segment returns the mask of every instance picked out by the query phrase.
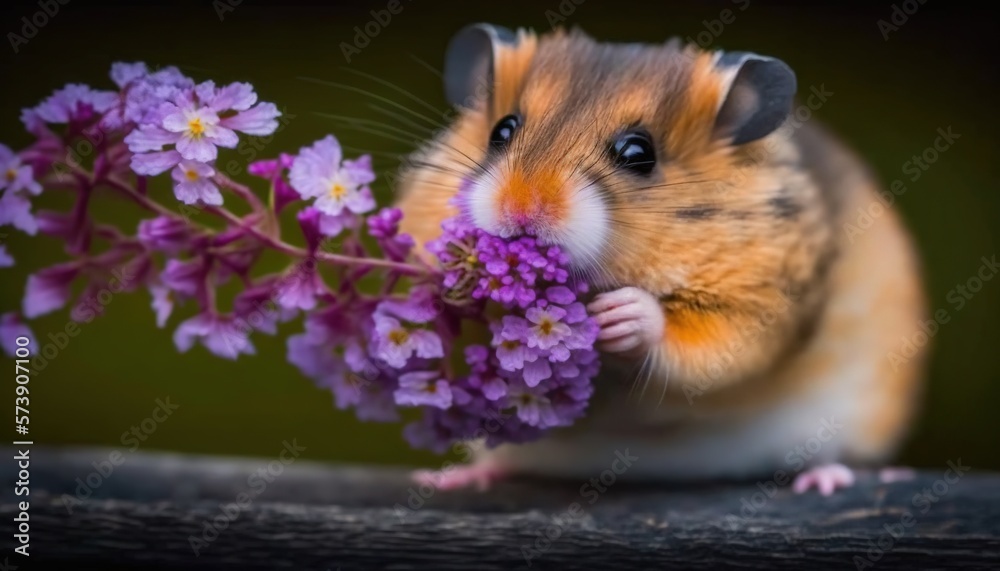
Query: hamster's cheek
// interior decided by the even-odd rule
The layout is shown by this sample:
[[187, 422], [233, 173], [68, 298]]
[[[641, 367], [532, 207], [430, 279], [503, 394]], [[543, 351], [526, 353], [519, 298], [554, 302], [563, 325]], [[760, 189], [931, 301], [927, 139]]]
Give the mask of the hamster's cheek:
[[587, 180], [573, 180], [567, 186], [568, 199], [565, 213], [550, 236], [545, 236], [549, 241], [562, 245], [569, 253], [574, 266], [584, 268], [600, 264], [603, 256], [607, 254], [610, 224], [608, 208], [602, 198], [597, 184]]

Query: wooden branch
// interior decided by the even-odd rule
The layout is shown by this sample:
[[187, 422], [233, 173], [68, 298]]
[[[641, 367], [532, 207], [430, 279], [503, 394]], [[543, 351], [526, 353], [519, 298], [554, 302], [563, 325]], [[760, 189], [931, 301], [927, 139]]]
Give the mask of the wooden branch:
[[[286, 569], [305, 570], [422, 568], [431, 569], [718, 569], [858, 569], [979, 568], [1000, 566], [1000, 475], [967, 473], [957, 478], [948, 466], [922, 472], [912, 481], [884, 485], [872, 474], [860, 474], [858, 485], [825, 499], [814, 492], [797, 497], [786, 488], [758, 482], [693, 486], [631, 486], [619, 482], [600, 489], [590, 483], [521, 480], [503, 483], [490, 492], [435, 493], [412, 485], [403, 469], [333, 466], [295, 461], [286, 466], [276, 459], [238, 459], [127, 452], [115, 457], [110, 450], [58, 450], [33, 448], [30, 469], [30, 559], [11, 552], [16, 543], [9, 532], [3, 535], [4, 553], [13, 567], [67, 569]], [[9, 524], [18, 512], [14, 473], [5, 478], [0, 518]]]

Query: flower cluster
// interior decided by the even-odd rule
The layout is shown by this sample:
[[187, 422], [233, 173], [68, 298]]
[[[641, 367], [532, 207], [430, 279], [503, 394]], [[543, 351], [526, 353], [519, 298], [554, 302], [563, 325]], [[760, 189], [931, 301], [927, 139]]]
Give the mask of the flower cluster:
[[[272, 135], [280, 114], [273, 103], [260, 102], [251, 84], [196, 82], [173, 67], [152, 71], [143, 63], [116, 63], [110, 72], [116, 91], [100, 91], [71, 83], [21, 115], [35, 142], [18, 153], [0, 144], [0, 225], [56, 237], [65, 243], [69, 260], [30, 274], [21, 309], [0, 316], [0, 347], [12, 352], [14, 337], [32, 335], [25, 321], [70, 306], [73, 319], [86, 323], [102, 313], [113, 293], [148, 290], [157, 327], [168, 327], [175, 313], [187, 314], [173, 328], [173, 341], [181, 353], [198, 346], [226, 360], [256, 353], [252, 334], [276, 335], [293, 321], [301, 321], [301, 331], [287, 338], [287, 360], [333, 395], [337, 408], [352, 409], [361, 420], [397, 421], [408, 408], [421, 414], [403, 430], [412, 445], [440, 451], [461, 440], [484, 439], [488, 445], [530, 440], [553, 428], [570, 425], [585, 412], [599, 364], [594, 347], [598, 329], [578, 298], [588, 287], [570, 274], [568, 257], [558, 246], [542, 244], [529, 235], [504, 240], [476, 228], [464, 213], [443, 223], [441, 236], [425, 246], [437, 264], [417, 255], [413, 238], [399, 230], [403, 213], [395, 208], [378, 209], [370, 186], [375, 180], [370, 157], [346, 158], [337, 139], [330, 135], [294, 153], [252, 163], [246, 170], [266, 185], [266, 198], [220, 173], [215, 166], [220, 154], [237, 146], [240, 136]], [[89, 205], [102, 193], [120, 194], [148, 214], [132, 231], [94, 219]], [[43, 193], [75, 192], [76, 201], [70, 212], [34, 211], [33, 198]], [[299, 246], [287, 240], [277, 214], [295, 205]], [[284, 256], [290, 263], [280, 272], [261, 273], [258, 262], [268, 250]], [[235, 279], [240, 291], [226, 308], [220, 303], [216, 288]], [[15, 265], [12, 257], [0, 244], [0, 267]], [[176, 200], [161, 201], [160, 182], [169, 185]], [[468, 189], [457, 188], [456, 203], [462, 212]], [[223, 205], [241, 202], [240, 215]]]

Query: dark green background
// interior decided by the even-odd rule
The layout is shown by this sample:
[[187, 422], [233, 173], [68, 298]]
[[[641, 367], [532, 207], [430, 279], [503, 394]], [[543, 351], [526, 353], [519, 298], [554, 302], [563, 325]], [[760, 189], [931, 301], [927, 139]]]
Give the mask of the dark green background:
[[[991, 282], [959, 312], [944, 299], [950, 289], [974, 275], [981, 257], [998, 252], [993, 233], [1000, 207], [997, 191], [996, 34], [991, 16], [932, 1], [921, 8], [885, 42], [875, 22], [891, 15], [891, 2], [811, 8], [751, 1], [712, 43], [712, 47], [755, 51], [784, 58], [797, 72], [801, 86], [823, 85], [835, 94], [817, 113], [868, 159], [884, 182], [903, 177], [903, 163], [933, 143], [938, 128], [951, 126], [962, 137], [897, 202], [924, 252], [932, 309], [947, 308], [953, 319], [937, 334], [924, 413], [901, 461], [935, 467], [957, 457], [975, 468], [1000, 468], [998, 360], [1000, 280]], [[284, 340], [255, 335], [259, 355], [232, 363], [209, 356], [201, 347], [179, 356], [167, 330], [156, 330], [147, 293], [116, 296], [103, 317], [88, 324], [44, 371], [31, 380], [31, 433], [36, 443], [119, 445], [121, 433], [150, 414], [156, 398], [169, 396], [181, 408], [151, 436], [144, 448], [223, 454], [275, 455], [284, 439], [296, 437], [311, 458], [376, 463], [439, 463], [432, 456], [407, 450], [396, 425], [362, 424], [332, 407], [330, 394], [315, 387], [284, 360]], [[303, 76], [345, 83], [431, 116], [431, 111], [391, 88], [348, 71], [339, 45], [371, 19], [368, 10], [385, 8], [386, 1], [357, 2], [347, 6], [259, 6], [244, 2], [219, 18], [211, 2], [126, 6], [73, 0], [15, 55], [7, 42], [0, 46], [3, 93], [0, 108], [0, 140], [18, 148], [29, 141], [18, 120], [19, 111], [70, 80], [108, 88], [107, 69], [113, 60], [144, 60], [155, 65], [175, 64], [197, 79], [252, 81], [263, 100], [274, 101], [294, 118], [264, 149], [262, 156], [295, 149], [332, 131], [355, 148], [375, 150], [377, 171], [391, 171], [396, 164], [390, 155], [412, 149], [412, 145], [344, 127], [317, 113], [384, 120], [367, 106], [375, 100], [362, 94], [302, 80]], [[559, 11], [559, 1], [459, 3], [403, 0], [403, 10], [351, 61], [350, 69], [374, 75], [414, 94], [438, 110], [436, 120], [446, 110], [437, 76], [410, 56], [417, 57], [439, 69], [444, 46], [457, 27], [477, 20], [547, 30], [546, 10]], [[732, 2], [687, 4], [584, 1], [565, 20], [605, 40], [659, 42], [672, 35], [696, 36]], [[61, 245], [49, 238], [29, 239], [15, 232], [7, 238], [19, 267], [1, 272], [2, 311], [17, 307], [28, 271], [61, 259]], [[19, 19], [38, 10], [31, 5], [3, 7], [0, 29], [6, 33], [20, 28]], [[65, 311], [36, 320], [34, 330], [42, 339], [66, 324]], [[113, 203], [102, 210], [135, 228], [130, 205]], [[384, 179], [377, 186], [381, 201], [391, 197]]]

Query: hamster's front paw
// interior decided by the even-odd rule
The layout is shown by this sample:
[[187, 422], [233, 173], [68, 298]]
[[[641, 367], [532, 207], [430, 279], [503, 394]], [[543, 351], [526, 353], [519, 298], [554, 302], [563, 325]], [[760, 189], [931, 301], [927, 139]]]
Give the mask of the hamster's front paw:
[[598, 294], [588, 306], [589, 311], [601, 327], [598, 337], [598, 348], [606, 352], [620, 355], [627, 358], [640, 357], [662, 343], [665, 324], [664, 312], [657, 298], [648, 292], [637, 287], [625, 287], [612, 291]]

